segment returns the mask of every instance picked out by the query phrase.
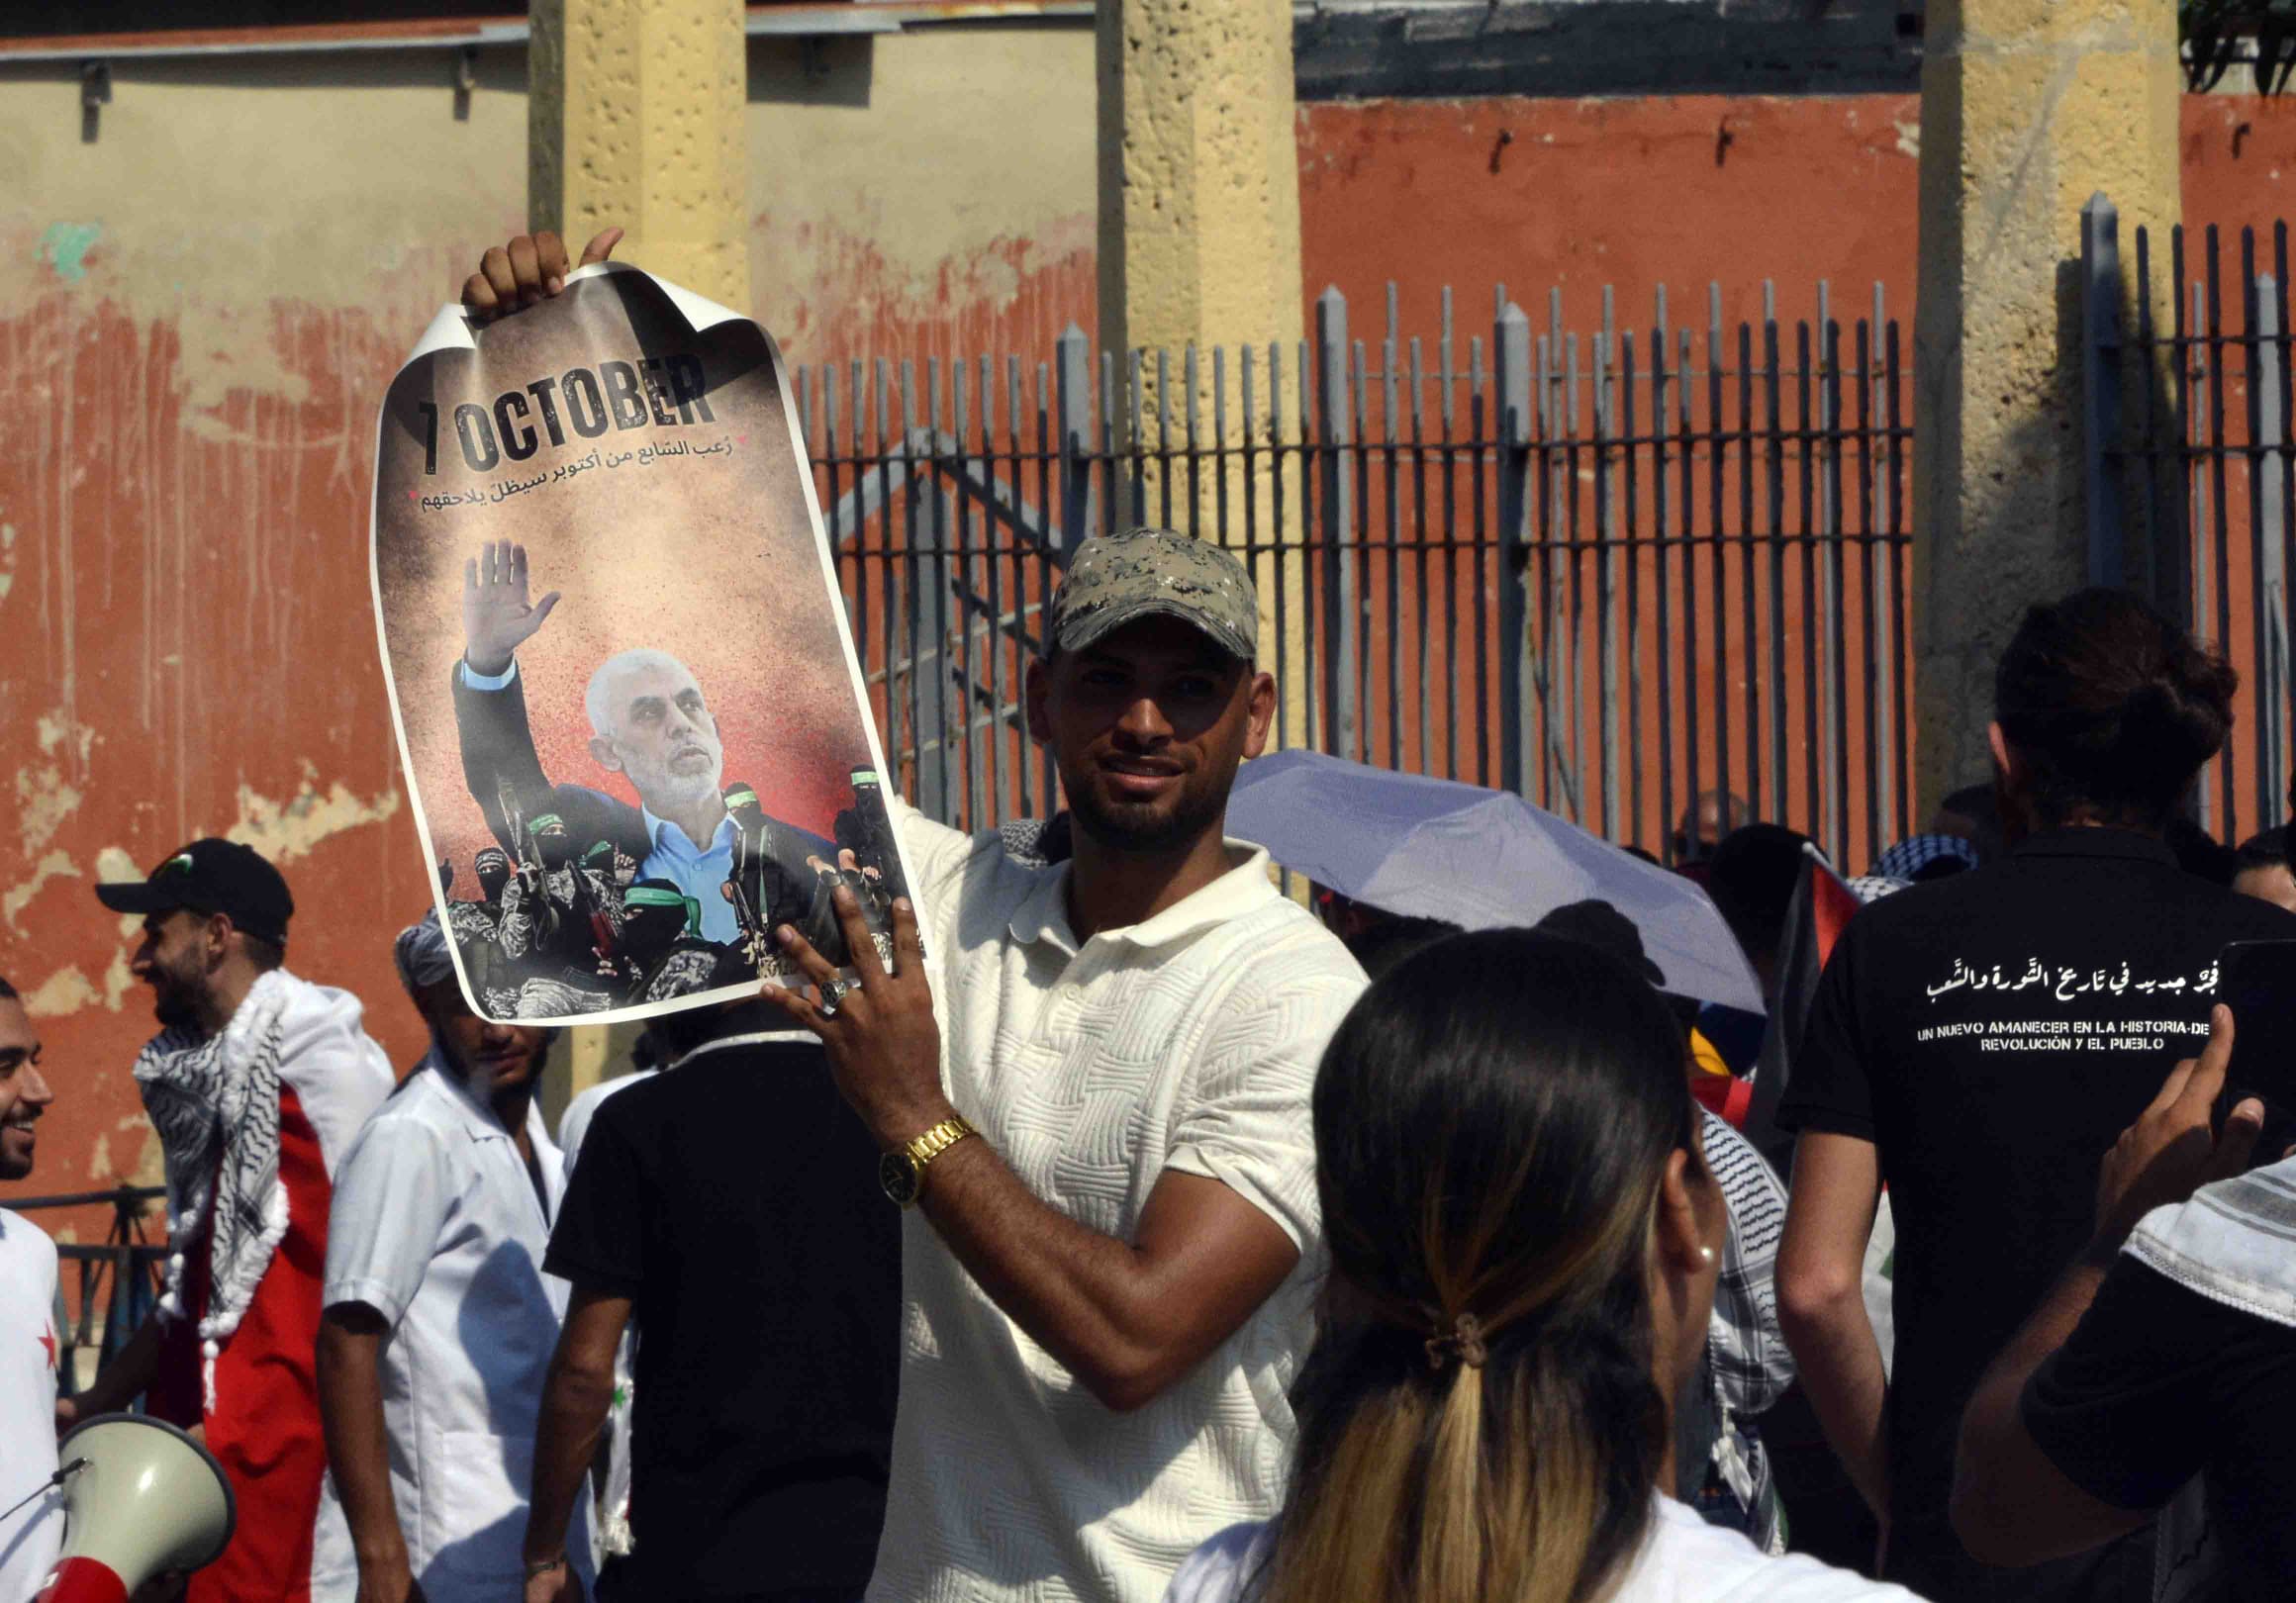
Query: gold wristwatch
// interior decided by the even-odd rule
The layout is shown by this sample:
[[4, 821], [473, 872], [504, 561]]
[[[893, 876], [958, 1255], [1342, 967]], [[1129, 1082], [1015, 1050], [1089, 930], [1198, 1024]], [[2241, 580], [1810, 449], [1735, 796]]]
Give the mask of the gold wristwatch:
[[890, 1199], [904, 1208], [912, 1207], [921, 1195], [927, 1165], [964, 1138], [979, 1133], [961, 1116], [951, 1116], [896, 1150], [882, 1155], [879, 1168], [880, 1184]]

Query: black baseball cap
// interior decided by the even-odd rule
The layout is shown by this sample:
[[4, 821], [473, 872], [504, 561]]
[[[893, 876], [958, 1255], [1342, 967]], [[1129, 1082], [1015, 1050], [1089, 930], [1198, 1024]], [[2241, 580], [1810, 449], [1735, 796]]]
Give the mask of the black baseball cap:
[[190, 843], [157, 865], [144, 881], [101, 883], [94, 889], [103, 905], [119, 913], [148, 915], [181, 908], [204, 914], [225, 913], [242, 933], [283, 947], [294, 904], [286, 883], [276, 868], [250, 847], [210, 836]]

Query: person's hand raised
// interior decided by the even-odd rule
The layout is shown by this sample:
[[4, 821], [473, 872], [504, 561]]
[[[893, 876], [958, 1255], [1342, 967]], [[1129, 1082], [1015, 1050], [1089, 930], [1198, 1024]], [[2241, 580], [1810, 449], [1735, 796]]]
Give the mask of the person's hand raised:
[[2116, 1251], [2147, 1213], [2157, 1207], [2184, 1201], [2201, 1185], [2245, 1172], [2261, 1127], [2264, 1108], [2255, 1098], [2246, 1098], [2230, 1111], [2221, 1135], [2212, 1128], [2213, 1107], [2224, 1085], [2236, 1032], [2231, 1009], [2220, 1003], [2212, 1010], [2210, 1040], [2199, 1058], [2180, 1061], [2166, 1078], [2160, 1091], [2105, 1157], [2098, 1186], [2096, 1247]]
[[530, 605], [527, 558], [525, 546], [506, 540], [488, 543], [475, 558], [466, 560], [462, 596], [465, 660], [472, 672], [490, 676], [502, 674], [509, 666], [518, 647], [539, 629], [560, 598], [554, 590]]
[[[472, 322], [483, 325], [561, 293], [568, 270], [566, 247], [557, 234], [545, 230], [530, 236], [522, 235], [483, 253], [479, 268], [462, 286], [461, 301]], [[608, 260], [625, 232], [618, 226], [602, 230], [585, 246], [577, 266]]]

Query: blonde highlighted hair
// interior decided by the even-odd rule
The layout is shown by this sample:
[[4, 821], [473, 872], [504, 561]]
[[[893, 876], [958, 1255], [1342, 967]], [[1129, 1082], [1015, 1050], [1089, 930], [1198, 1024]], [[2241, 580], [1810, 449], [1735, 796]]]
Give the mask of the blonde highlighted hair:
[[1399, 965], [1359, 1000], [1326, 1052], [1313, 1100], [1321, 1199], [1338, 1294], [1294, 1394], [1301, 1433], [1293, 1479], [1267, 1564], [1251, 1583], [1258, 1603], [1588, 1603], [1612, 1584], [1643, 1536], [1666, 1444], [1668, 1411], [1654, 1381], [1647, 1261], [1656, 1197], [1672, 1152], [1698, 1149], [1677, 1024], [1643, 979], [1591, 947], [1522, 931], [1494, 931], [1447, 940]]

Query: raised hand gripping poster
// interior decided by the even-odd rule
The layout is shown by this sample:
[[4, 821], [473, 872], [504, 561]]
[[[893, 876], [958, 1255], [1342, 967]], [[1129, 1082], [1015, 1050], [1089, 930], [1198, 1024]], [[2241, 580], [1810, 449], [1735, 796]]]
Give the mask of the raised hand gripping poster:
[[380, 417], [371, 556], [378, 630], [406, 778], [467, 999], [486, 1018], [535, 1024], [629, 1019], [754, 992], [760, 975], [797, 983], [771, 931], [792, 923], [840, 966], [850, 957], [830, 897], [839, 883], [854, 889], [882, 955], [889, 951], [890, 902], [909, 882], [883, 795], [885, 774], [778, 348], [756, 324], [627, 265], [609, 262], [575, 270], [561, 295], [480, 329], [446, 308], [393, 380]]

